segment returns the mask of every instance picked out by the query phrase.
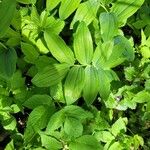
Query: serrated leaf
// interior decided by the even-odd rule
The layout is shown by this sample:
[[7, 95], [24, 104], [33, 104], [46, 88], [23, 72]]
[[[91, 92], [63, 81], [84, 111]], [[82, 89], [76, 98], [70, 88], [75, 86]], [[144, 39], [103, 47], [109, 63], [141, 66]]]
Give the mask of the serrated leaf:
[[75, 66], [71, 68], [66, 78], [66, 80], [64, 86], [65, 97], [67, 104], [72, 104], [74, 102], [80, 97], [81, 93], [82, 90], [84, 86], [84, 82], [85, 76], [84, 69], [80, 66]]
[[50, 149], [55, 150], [62, 149], [62, 143], [54, 138], [45, 134], [40, 134], [41, 138], [42, 146], [50, 150]]
[[99, 142], [96, 140], [94, 136], [90, 135], [86, 135], [82, 136], [78, 138], [73, 142], [72, 141], [69, 145], [69, 148], [72, 150], [80, 150], [78, 149], [87, 150], [93, 150], [91, 149], [96, 150], [98, 150], [103, 149]]
[[39, 106], [44, 105], [51, 106], [52, 105], [52, 101], [51, 97], [45, 94], [44, 96], [44, 94], [42, 95], [36, 94], [38, 95], [34, 95], [32, 96], [23, 103], [24, 106], [28, 108], [33, 109]]
[[93, 55], [93, 45], [92, 38], [90, 32], [88, 28], [84, 22], [81, 22], [78, 27], [76, 32], [74, 36], [74, 45], [73, 43], [75, 55], [78, 61], [82, 64], [86, 65], [91, 63]]
[[114, 3], [112, 9], [111, 7], [111, 11], [115, 13], [117, 17], [120, 24], [120, 26], [124, 25], [127, 19], [128, 18], [134, 14], [141, 6], [144, 2], [144, 0], [125, 0], [127, 1], [121, 0], [119, 0]]
[[78, 5], [79, 5], [81, 0], [62, 0], [61, 5], [59, 9], [59, 15], [62, 20], [63, 20], [69, 17], [78, 7]]
[[74, 56], [72, 51], [66, 44], [63, 40], [62, 38], [57, 35], [50, 32], [50, 33], [46, 31], [44, 33], [44, 37], [48, 47], [53, 56], [60, 62], [62, 63], [66, 62], [64, 63], [74, 64]]
[[10, 25], [12, 20], [15, 13], [16, 5], [16, 0], [3, 0], [0, 4], [0, 21], [1, 19], [0, 28], [0, 37], [3, 37], [8, 29], [9, 25]]
[[47, 87], [58, 84], [65, 76], [69, 69], [69, 65], [64, 63], [62, 64], [55, 64], [47, 66], [40, 72], [37, 73], [32, 80], [33, 84], [34, 84], [39, 87]]
[[34, 137], [40, 130], [41, 129], [45, 128], [51, 115], [51, 112], [50, 112], [48, 107], [43, 106], [39, 106], [35, 108], [30, 114], [27, 122], [27, 126], [25, 130], [24, 137], [24, 143], [27, 144], [32, 141], [32, 140]]
[[76, 12], [72, 22], [71, 23], [70, 28], [73, 29], [74, 24], [79, 21], [80, 23], [80, 21], [84, 21], [86, 24], [87, 25], [88, 25], [93, 21], [96, 16], [97, 11], [99, 7], [99, 3], [100, 5], [99, 1], [95, 0], [90, 0], [88, 1], [87, 1], [83, 3], [80, 4]]
[[74, 118], [70, 117], [68, 117], [65, 119], [64, 126], [64, 130], [67, 135], [72, 138], [73, 137], [77, 137], [81, 136], [83, 131], [83, 127], [82, 123], [78, 120]]
[[113, 37], [117, 35], [118, 29], [118, 24], [117, 19], [115, 15], [116, 14], [110, 13], [103, 12], [105, 13], [101, 13], [100, 15], [99, 22], [100, 20], [100, 25], [101, 33], [103, 41], [107, 41], [112, 40]]
[[83, 96], [85, 100], [85, 101], [88, 105], [92, 104], [96, 97], [98, 93], [99, 89], [99, 84], [98, 73], [96, 69], [97, 68], [95, 68], [92, 66], [87, 66], [85, 69], [85, 82], [83, 90]]
[[16, 69], [17, 55], [15, 49], [12, 48], [8, 48], [10, 49], [3, 51], [5, 52], [0, 53], [0, 69], [1, 67], [0, 72], [0, 76], [2, 76], [2, 77], [7, 79], [8, 78], [12, 77], [12, 76]]
[[52, 115], [48, 123], [46, 130], [47, 133], [50, 134], [54, 131], [61, 127], [65, 120], [65, 116], [63, 110], [61, 110], [57, 112]]
[[135, 95], [135, 97], [131, 100], [137, 103], [141, 103], [148, 102], [150, 101], [150, 96], [149, 92], [148, 92], [144, 90], [142, 91], [141, 91]]
[[35, 63], [35, 60], [38, 58], [39, 54], [33, 45], [26, 43], [21, 42], [21, 47], [23, 54], [24, 52], [25, 57], [25, 61], [27, 61], [29, 63]]

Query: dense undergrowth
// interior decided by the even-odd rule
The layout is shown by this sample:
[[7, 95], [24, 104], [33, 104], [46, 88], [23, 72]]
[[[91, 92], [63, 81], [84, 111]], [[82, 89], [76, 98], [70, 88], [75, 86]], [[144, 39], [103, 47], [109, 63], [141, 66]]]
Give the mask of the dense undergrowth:
[[1, 0], [0, 3], [0, 128], [0, 148], [7, 150], [112, 150], [150, 150], [150, 0], [61, 0]]

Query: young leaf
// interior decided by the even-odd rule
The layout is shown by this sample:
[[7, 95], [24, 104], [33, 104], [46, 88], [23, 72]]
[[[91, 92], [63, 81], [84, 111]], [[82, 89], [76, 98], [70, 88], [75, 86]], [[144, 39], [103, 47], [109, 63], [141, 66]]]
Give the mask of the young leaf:
[[25, 61], [27, 61], [29, 63], [34, 63], [37, 58], [38, 58], [39, 54], [33, 45], [26, 43], [21, 42], [21, 47], [23, 54], [24, 52], [25, 57]]
[[32, 96], [23, 103], [24, 106], [30, 109], [33, 109], [41, 105], [45, 105], [50, 106], [52, 105], [52, 100], [50, 96], [46, 95], [42, 94], [44, 95], [41, 95], [37, 94], [39, 95], [34, 95]]
[[62, 20], [63, 20], [69, 17], [78, 7], [78, 5], [79, 5], [81, 0], [62, 0], [61, 5], [59, 9], [59, 15]]
[[109, 13], [103, 12], [105, 13], [101, 13], [100, 16], [99, 21], [100, 19], [100, 24], [101, 28], [99, 29], [101, 29], [101, 33], [103, 41], [107, 41], [112, 40], [113, 37], [117, 34], [118, 30], [117, 18], [116, 17], [113, 13]]
[[74, 64], [74, 56], [72, 51], [66, 44], [63, 40], [62, 38], [57, 35], [50, 32], [45, 31], [44, 33], [44, 37], [48, 47], [53, 56], [60, 62], [63, 63], [63, 62], [71, 64], [71, 65]]
[[0, 76], [2, 76], [2, 77], [7, 79], [8, 78], [12, 77], [12, 76], [16, 69], [17, 55], [15, 49], [11, 48], [7, 49], [9, 50], [5, 50], [5, 51], [0, 53]]
[[16, 0], [2, 0], [4, 1], [0, 2], [0, 21], [1, 19], [0, 26], [0, 38], [4, 36], [9, 26], [10, 25], [14, 15], [16, 7]]
[[76, 32], [74, 36], [74, 50], [77, 60], [82, 64], [86, 65], [91, 63], [93, 55], [93, 45], [92, 38], [90, 32], [88, 28], [84, 22], [81, 22], [78, 27]]
[[72, 150], [80, 150], [78, 149], [87, 150], [99, 150], [104, 148], [100, 145], [100, 144], [95, 138], [94, 136], [90, 135], [86, 135], [82, 136], [78, 138], [73, 142], [72, 141], [69, 145], [69, 148]]
[[121, 0], [117, 0], [119, 1], [116, 1], [111, 9], [111, 11], [115, 13], [117, 17], [121, 27], [126, 21], [127, 19], [128, 18], [134, 14], [141, 6], [144, 2], [144, 0], [125, 0], [127, 1]]
[[67, 117], [65, 120], [64, 125], [64, 130], [66, 134], [70, 137], [78, 137], [82, 135], [83, 130], [83, 126], [80, 121], [76, 119], [71, 117]]
[[85, 78], [84, 69], [82, 67], [78, 66], [75, 66], [71, 68], [66, 78], [65, 84], [64, 85], [65, 97], [67, 104], [72, 104], [74, 102], [80, 97], [82, 89], [83, 89], [84, 83], [84, 76]]
[[33, 84], [34, 84], [39, 87], [47, 87], [58, 84], [65, 76], [69, 69], [69, 65], [64, 63], [62, 64], [55, 64], [46, 66], [42, 71], [37, 73], [32, 80]]
[[92, 104], [96, 97], [98, 93], [99, 89], [99, 82], [98, 73], [96, 69], [97, 68], [95, 68], [92, 66], [87, 66], [85, 69], [85, 82], [83, 90], [83, 96], [85, 100], [85, 101], [88, 105]]

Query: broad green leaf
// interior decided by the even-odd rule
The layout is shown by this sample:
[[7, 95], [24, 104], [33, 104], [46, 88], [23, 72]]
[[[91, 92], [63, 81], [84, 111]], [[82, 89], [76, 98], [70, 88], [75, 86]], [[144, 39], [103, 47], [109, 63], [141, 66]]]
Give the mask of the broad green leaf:
[[6, 146], [4, 150], [15, 150], [14, 143], [12, 139]]
[[61, 82], [56, 85], [50, 87], [50, 94], [53, 99], [58, 102], [65, 103], [66, 103], [64, 95], [64, 92], [62, 82]]
[[47, 149], [52, 150], [50, 149], [54, 150], [57, 150], [62, 149], [62, 143], [54, 138], [45, 134], [40, 134], [41, 138], [42, 146], [46, 148]]
[[78, 5], [79, 5], [81, 0], [62, 0], [61, 5], [59, 9], [59, 15], [62, 20], [63, 20], [69, 17], [78, 7]]
[[36, 24], [38, 27], [40, 24], [40, 17], [37, 10], [35, 6], [33, 4], [31, 11], [31, 21], [35, 22], [33, 23]]
[[85, 101], [88, 105], [92, 104], [96, 97], [98, 93], [99, 89], [99, 82], [98, 73], [95, 67], [91, 66], [87, 66], [85, 69], [85, 82], [83, 90], [83, 96], [85, 100]]
[[73, 137], [78, 137], [82, 135], [83, 130], [83, 126], [81, 122], [75, 118], [69, 117], [68, 116], [65, 120], [64, 125], [64, 130], [67, 135], [72, 138]]
[[8, 48], [10, 49], [3, 51], [5, 52], [0, 53], [0, 76], [2, 76], [2, 77], [7, 79], [8, 78], [12, 77], [12, 76], [16, 69], [17, 55], [15, 49], [12, 48]]
[[69, 69], [69, 65], [64, 63], [62, 64], [55, 64], [47, 66], [40, 72], [38, 72], [32, 80], [33, 84], [34, 84], [39, 87], [47, 87], [58, 84], [65, 76]]
[[50, 117], [51, 113], [48, 107], [43, 106], [39, 106], [35, 108], [30, 114], [27, 122], [27, 126], [25, 130], [24, 137], [24, 143], [27, 144], [32, 141], [32, 140], [37, 133], [42, 129], [46, 127], [47, 124]]
[[84, 82], [85, 76], [84, 69], [80, 66], [75, 66], [71, 68], [66, 78], [66, 80], [64, 86], [65, 97], [67, 104], [72, 104], [74, 102], [80, 97], [81, 93], [82, 90], [84, 86]]
[[117, 17], [120, 24], [120, 26], [124, 25], [127, 19], [135, 13], [141, 6], [144, 2], [144, 0], [125, 0], [127, 1], [122, 0], [118, 0], [113, 4], [113, 8], [112, 6], [111, 11], [115, 13]]
[[111, 132], [114, 136], [116, 136], [123, 130], [125, 133], [126, 131], [127, 118], [121, 118], [121, 117], [112, 125]]
[[86, 111], [82, 108], [78, 106], [72, 105], [68, 106], [66, 106], [63, 111], [64, 111], [65, 115], [66, 116], [76, 119], [80, 120], [81, 121], [86, 120], [84, 119], [90, 118], [90, 120], [93, 116], [90, 112]]
[[79, 62], [80, 63], [86, 65], [91, 63], [93, 55], [93, 45], [92, 38], [90, 32], [88, 28], [84, 22], [81, 22], [78, 27], [76, 32], [74, 36], [74, 49], [75, 55], [77, 59]]
[[60, 19], [56, 19], [52, 16], [48, 16], [46, 19], [46, 21], [47, 22], [43, 23], [43, 26], [44, 30], [48, 31], [50, 33], [59, 34], [63, 29], [65, 25], [65, 22], [64, 21]]
[[48, 11], [51, 10], [52, 10], [62, 1], [60, 0], [46, 0], [46, 7]]
[[72, 22], [71, 23], [70, 28], [73, 29], [74, 24], [79, 21], [80, 23], [80, 21], [84, 21], [86, 24], [87, 25], [88, 25], [95, 19], [97, 11], [99, 7], [99, 3], [100, 5], [99, 1], [95, 0], [89, 0], [85, 2], [80, 4], [77, 10]]
[[28, 108], [33, 109], [41, 105], [45, 105], [50, 106], [52, 105], [52, 100], [50, 96], [46, 95], [43, 94], [43, 95], [36, 94], [38, 95], [34, 95], [32, 96], [23, 103], [24, 106]]
[[122, 145], [118, 142], [114, 142], [112, 145], [110, 142], [109, 149], [110, 150], [117, 150], [115, 149], [123, 150], [123, 149]]
[[16, 0], [2, 0], [4, 1], [0, 2], [0, 21], [1, 19], [0, 26], [0, 38], [3, 37], [8, 29], [9, 25], [10, 25], [12, 20], [15, 13], [16, 7]]
[[48, 47], [53, 56], [60, 62], [63, 63], [63, 62], [71, 64], [71, 65], [74, 64], [74, 56], [72, 51], [66, 44], [63, 40], [62, 38], [57, 35], [50, 32], [45, 31], [44, 33], [44, 37]]
[[118, 29], [118, 24], [117, 19], [115, 15], [116, 14], [105, 12], [103, 13], [101, 13], [100, 16], [99, 21], [100, 19], [100, 25], [101, 33], [103, 41], [107, 41], [112, 40], [113, 37], [117, 35]]
[[95, 136], [97, 140], [100, 141], [104, 142], [105, 143], [109, 142], [115, 139], [115, 137], [108, 131], [99, 131], [95, 133], [94, 136], [94, 138]]
[[61, 127], [65, 120], [65, 116], [63, 110], [61, 110], [57, 112], [52, 115], [48, 123], [46, 130], [47, 133], [50, 134], [54, 131]]
[[106, 100], [108, 98], [110, 91], [110, 80], [106, 72], [105, 71], [105, 70], [99, 68], [98, 71], [99, 85], [99, 92], [102, 99]]
[[143, 45], [140, 49], [141, 53], [144, 58], [148, 58], [149, 60], [150, 56], [150, 47], [144, 46]]
[[150, 96], [149, 92], [148, 92], [144, 90], [142, 91], [141, 91], [135, 95], [135, 97], [131, 100], [137, 103], [142, 103], [149, 102], [150, 100]]
[[24, 57], [25, 61], [27, 61], [29, 63], [35, 63], [35, 60], [38, 58], [39, 54], [34, 46], [30, 44], [21, 42], [21, 47], [23, 54], [24, 52], [25, 58]]
[[94, 136], [90, 135], [85, 135], [83, 136], [82, 136], [78, 138], [73, 142], [72, 141], [69, 145], [69, 148], [72, 150], [80, 150], [78, 149], [87, 150], [98, 150], [103, 149], [99, 142], [96, 140]]

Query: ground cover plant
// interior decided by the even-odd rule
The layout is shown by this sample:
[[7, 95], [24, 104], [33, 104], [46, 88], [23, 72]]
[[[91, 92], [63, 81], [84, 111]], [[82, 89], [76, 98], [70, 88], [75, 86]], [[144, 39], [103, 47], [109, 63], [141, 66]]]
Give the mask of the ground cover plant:
[[150, 150], [150, 0], [44, 0], [1, 0], [0, 3], [0, 149], [11, 150], [112, 150]]

